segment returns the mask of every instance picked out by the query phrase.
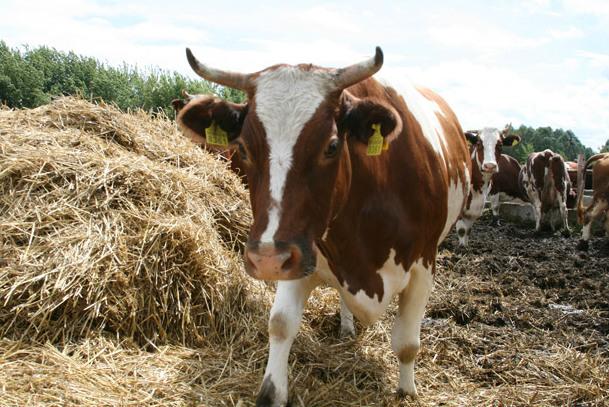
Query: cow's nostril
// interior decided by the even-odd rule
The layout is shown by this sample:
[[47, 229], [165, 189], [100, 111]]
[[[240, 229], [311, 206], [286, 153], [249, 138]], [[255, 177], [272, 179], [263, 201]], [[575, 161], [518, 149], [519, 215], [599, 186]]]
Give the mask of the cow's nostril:
[[285, 255], [285, 260], [283, 261], [281, 269], [285, 272], [289, 271], [299, 263], [301, 257], [301, 253], [299, 249], [295, 246], [291, 246], [288, 252], [284, 253]]

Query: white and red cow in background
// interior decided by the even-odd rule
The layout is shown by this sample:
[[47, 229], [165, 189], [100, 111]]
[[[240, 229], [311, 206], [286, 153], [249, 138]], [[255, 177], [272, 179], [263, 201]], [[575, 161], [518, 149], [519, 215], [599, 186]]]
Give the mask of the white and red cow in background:
[[571, 188], [571, 184], [563, 158], [550, 150], [546, 150], [529, 154], [526, 164], [522, 168], [520, 174], [520, 183], [534, 209], [536, 224], [536, 231], [540, 230], [541, 221], [547, 221], [553, 230], [555, 229], [555, 219], [557, 214], [564, 231], [569, 232], [567, 216], [567, 198]]
[[499, 130], [496, 128], [483, 128], [482, 130], [470, 131], [465, 132], [466, 137], [470, 143], [470, 158], [472, 166], [471, 189], [465, 206], [462, 213], [459, 218], [456, 227], [460, 245], [465, 247], [468, 243], [469, 237], [473, 223], [482, 215], [491, 179], [500, 169], [498, 162], [500, 158], [502, 146], [511, 146], [516, 144], [521, 138], [517, 135], [508, 135], [510, 126], [506, 126], [505, 130]]
[[252, 74], [226, 72], [203, 65], [187, 50], [188, 61], [196, 73], [210, 81], [246, 91], [248, 98], [247, 104], [236, 105], [217, 99], [188, 103], [179, 118], [182, 128], [200, 135], [203, 128], [217, 124], [227, 133], [229, 143], [243, 154], [254, 218], [245, 254], [246, 271], [254, 278], [279, 281], [269, 320], [269, 359], [257, 400], [257, 406], [285, 406], [288, 401], [288, 356], [299, 327], [306, 302], [312, 290], [324, 282], [339, 290], [344, 306], [343, 314], [353, 314], [366, 324], [374, 322], [382, 315], [393, 298], [399, 295], [399, 308], [392, 334], [392, 347], [399, 360], [400, 375], [398, 393], [415, 396], [414, 363], [420, 344], [420, 327], [425, 307], [432, 289], [437, 247], [451, 229], [461, 212], [469, 192], [471, 164], [462, 130], [455, 115], [444, 100], [430, 90], [408, 86], [400, 92], [370, 77], [382, 67], [383, 54], [378, 47], [374, 58], [340, 69], [323, 68], [312, 65], [276, 65]]
[[492, 176], [489, 192], [487, 198], [490, 203], [492, 212], [496, 219], [499, 215], [499, 206], [501, 202], [509, 201], [512, 202], [528, 202], [528, 198], [526, 195], [519, 182], [519, 178], [521, 167], [518, 161], [514, 158], [505, 154], [501, 154], [498, 160], [499, 171]]
[[[578, 189], [577, 204], [578, 222], [583, 225], [582, 232], [582, 238], [578, 245], [578, 249], [587, 250], [589, 244], [591, 224], [594, 219], [599, 218], [604, 214], [606, 216], [605, 223], [605, 231], [607, 236], [609, 236], [609, 153], [601, 153], [593, 156], [588, 159], [584, 166], [582, 175], [578, 178], [579, 184]], [[585, 185], [584, 178], [587, 173], [587, 169], [592, 166], [593, 199], [591, 204], [587, 207], [583, 207], [583, 192]]]

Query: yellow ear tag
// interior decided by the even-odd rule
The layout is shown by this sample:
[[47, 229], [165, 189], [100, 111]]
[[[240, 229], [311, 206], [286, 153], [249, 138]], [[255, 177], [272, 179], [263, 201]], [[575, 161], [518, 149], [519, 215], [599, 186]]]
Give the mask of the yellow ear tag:
[[228, 137], [227, 132], [222, 129], [214, 120], [211, 125], [205, 129], [206, 141], [207, 143], [215, 145], [226, 146], [228, 145]]
[[381, 127], [380, 122], [376, 124], [372, 124], [372, 128], [374, 131], [373, 135], [369, 138], [368, 142], [367, 153], [368, 156], [376, 156], [380, 155], [383, 149], [384, 140], [381, 134]]

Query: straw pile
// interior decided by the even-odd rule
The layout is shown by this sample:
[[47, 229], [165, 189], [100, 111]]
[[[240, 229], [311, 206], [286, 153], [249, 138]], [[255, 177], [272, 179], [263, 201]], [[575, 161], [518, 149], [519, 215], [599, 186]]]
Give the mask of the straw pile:
[[[62, 98], [45, 107], [24, 111], [0, 111], [0, 358], [0, 406], [128, 405], [137, 406], [252, 406], [267, 358], [266, 318], [274, 289], [246, 278], [239, 256], [251, 217], [244, 188], [224, 163], [181, 138], [173, 123], [138, 112], [126, 115], [107, 105], [95, 105], [78, 99]], [[551, 335], [535, 325], [526, 329], [516, 324], [494, 324], [482, 320], [489, 301], [501, 298], [504, 309], [490, 316], [503, 312], [514, 320], [528, 312], [519, 296], [509, 297], [497, 281], [467, 274], [484, 260], [478, 256], [472, 262], [445, 250], [441, 257], [436, 288], [429, 307], [431, 318], [425, 320], [422, 335], [423, 348], [418, 362], [417, 380], [421, 397], [418, 402], [398, 401], [392, 392], [397, 383], [397, 363], [389, 345], [395, 307], [382, 321], [366, 329], [359, 326], [356, 340], [337, 339], [339, 323], [337, 294], [329, 289], [318, 289], [310, 301], [290, 358], [291, 401], [297, 406], [492, 405], [555, 405], [569, 403], [601, 406], [609, 395], [608, 349], [601, 340], [563, 318]], [[602, 326], [604, 316], [592, 308], [587, 315]], [[550, 312], [542, 318], [559, 319]]]

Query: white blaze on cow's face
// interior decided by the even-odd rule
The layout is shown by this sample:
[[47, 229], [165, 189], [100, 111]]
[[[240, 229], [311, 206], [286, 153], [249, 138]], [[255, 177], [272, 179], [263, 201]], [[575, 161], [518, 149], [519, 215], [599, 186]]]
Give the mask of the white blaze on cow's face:
[[501, 153], [502, 139], [502, 135], [501, 131], [495, 128], [484, 128], [477, 132], [477, 140], [472, 158], [475, 158], [476, 161], [485, 181], [489, 181], [493, 174], [494, 174], [499, 170], [497, 161], [499, 156]]
[[268, 212], [268, 222], [260, 238], [261, 243], [273, 243], [275, 234], [279, 226], [282, 213], [283, 196], [288, 173], [292, 166], [294, 147], [306, 124], [310, 121], [314, 114], [329, 92], [331, 82], [328, 73], [320, 70], [304, 71], [298, 67], [286, 66], [262, 74], [257, 80], [255, 97], [256, 103], [256, 113], [265, 130], [268, 147], [269, 189], [270, 198]]

